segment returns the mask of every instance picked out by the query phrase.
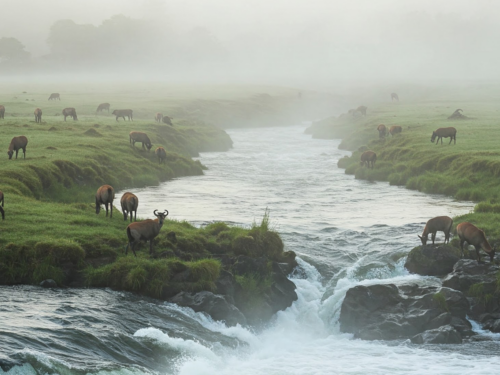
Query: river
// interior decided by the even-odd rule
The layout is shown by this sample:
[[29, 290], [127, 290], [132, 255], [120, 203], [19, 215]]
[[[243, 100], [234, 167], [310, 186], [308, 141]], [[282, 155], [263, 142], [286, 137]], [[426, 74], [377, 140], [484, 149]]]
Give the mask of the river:
[[140, 197], [139, 217], [151, 217], [154, 209], [169, 209], [170, 218], [202, 225], [217, 220], [244, 227], [260, 221], [268, 208], [271, 226], [281, 234], [287, 249], [298, 253], [300, 267], [291, 277], [297, 286], [298, 299], [287, 311], [279, 312], [268, 326], [260, 331], [239, 327], [228, 327], [192, 310], [128, 293], [95, 289], [49, 290], [28, 286], [0, 287], [0, 363], [9, 374], [88, 374], [140, 374], [147, 373], [184, 374], [267, 374], [492, 374], [499, 368], [500, 335], [485, 333], [473, 322], [474, 327], [484, 340], [457, 345], [415, 346], [408, 341], [372, 342], [352, 339], [352, 335], [339, 333], [338, 320], [341, 304], [347, 290], [354, 285], [379, 283], [440, 285], [440, 279], [409, 274], [403, 267], [405, 255], [420, 242], [417, 236], [429, 218], [440, 215], [453, 216], [469, 212], [474, 205], [469, 202], [458, 202], [444, 196], [428, 195], [379, 182], [356, 180], [337, 167], [337, 161], [348, 153], [337, 149], [339, 141], [315, 140], [304, 134], [302, 126], [229, 130], [235, 148], [226, 153], [202, 153], [200, 160], [209, 168], [204, 175], [178, 179], [153, 187], [132, 190]]

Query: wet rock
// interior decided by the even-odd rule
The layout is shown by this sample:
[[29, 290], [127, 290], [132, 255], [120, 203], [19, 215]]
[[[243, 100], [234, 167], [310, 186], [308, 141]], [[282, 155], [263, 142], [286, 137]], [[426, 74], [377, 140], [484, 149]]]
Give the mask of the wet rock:
[[405, 267], [409, 272], [429, 276], [442, 276], [452, 272], [454, 264], [460, 260], [461, 255], [460, 250], [450, 245], [441, 244], [443, 245], [433, 245], [419, 246], [411, 250], [405, 263]]
[[228, 326], [235, 326], [236, 324], [245, 325], [247, 324], [246, 318], [237, 307], [226, 301], [224, 297], [220, 295], [216, 295], [207, 291], [196, 293], [181, 292], [169, 299], [169, 302], [175, 303], [181, 306], [192, 308], [195, 312], [204, 312], [211, 316], [215, 320], [225, 321]]
[[58, 286], [56, 282], [52, 279], [45, 279], [47, 280], [43, 280], [40, 284], [41, 287], [46, 288], [57, 288]]
[[436, 329], [428, 330], [422, 333], [418, 334], [411, 338], [411, 341], [416, 344], [462, 344], [462, 338], [459, 332], [453, 327], [449, 325], [445, 325]]
[[359, 286], [349, 289], [342, 304], [339, 322], [341, 331], [351, 333], [357, 338], [369, 340], [381, 340], [408, 339], [426, 331], [438, 329], [445, 326], [450, 326], [463, 337], [472, 335], [471, 326], [466, 317], [470, 309], [468, 301], [463, 293], [448, 288], [422, 287], [415, 284], [398, 287], [392, 284], [382, 285]]

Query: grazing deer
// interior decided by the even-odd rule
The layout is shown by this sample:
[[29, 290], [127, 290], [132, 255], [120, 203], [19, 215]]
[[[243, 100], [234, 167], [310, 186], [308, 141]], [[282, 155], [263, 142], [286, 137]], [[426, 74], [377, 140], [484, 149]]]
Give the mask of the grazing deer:
[[125, 222], [127, 219], [128, 214], [130, 214], [130, 222], [134, 221], [133, 220], [133, 216], [134, 216], [134, 220], [136, 220], [137, 209], [138, 207], [139, 201], [137, 196], [132, 193], [128, 192], [127, 192], [122, 195], [120, 202]]
[[402, 127], [397, 125], [395, 125], [390, 127], [389, 132], [392, 135], [390, 136], [395, 136], [393, 135], [398, 134], [402, 132]]
[[60, 100], [60, 94], [58, 93], [53, 93], [49, 96], [48, 100]]
[[118, 117], [122, 117], [125, 122], [125, 117], [129, 117], [128, 118], [129, 121], [133, 120], [133, 110], [129, 109], [118, 109], [120, 110], [115, 110], [111, 113], [116, 116], [116, 121], [118, 121]]
[[136, 255], [135, 248], [136, 244], [140, 241], [149, 241], [150, 247], [150, 256], [153, 252], [153, 242], [154, 238], [158, 235], [162, 227], [166, 217], [168, 216], [168, 211], [166, 210], [162, 213], [157, 213], [158, 210], [154, 210], [154, 215], [158, 218], [153, 220], [149, 219], [145, 220], [141, 222], [135, 222], [128, 225], [126, 231], [127, 231], [128, 243], [125, 249], [125, 255], [127, 255], [129, 246], [132, 250], [135, 257]]
[[108, 215], [108, 205], [110, 205], [110, 218], [112, 218], [113, 208], [113, 202], [115, 195], [113, 187], [109, 185], [102, 185], [97, 191], [95, 196], [96, 210], [96, 214], [100, 214], [101, 204], [105, 205], [106, 211], [106, 218]]
[[42, 110], [40, 108], [36, 108], [34, 112], [35, 119], [35, 123], [41, 123], [42, 121]]
[[445, 239], [444, 244], [449, 243], [450, 232], [453, 224], [452, 218], [445, 216], [440, 216], [431, 219], [427, 221], [426, 225], [422, 234], [422, 236], [418, 236], [423, 244], [421, 245], [426, 245], [428, 239], [428, 235], [432, 233], [432, 244], [434, 245], [437, 230], [438, 231], [442, 231], [445, 235]]
[[454, 140], [454, 144], [456, 144], [456, 136], [457, 130], [453, 127], [449, 127], [445, 128], [439, 128], [435, 131], [433, 131], [431, 138], [431, 142], [433, 143], [437, 136], [436, 146], [439, 142], [439, 140], [441, 140], [441, 144], [443, 144], [442, 138], [450, 138], [450, 140], [449, 144], [451, 144], [452, 140]]
[[78, 120], [75, 108], [70, 107], [68, 108], [63, 109], [62, 113], [64, 117], [64, 121], [66, 121], [66, 119], [68, 116], [73, 118], [74, 121]]
[[12, 157], [15, 150], [16, 155], [16, 159], [17, 159], [19, 150], [22, 149], [24, 158], [25, 160], [26, 154], [26, 148], [28, 141], [26, 137], [24, 136], [13, 137], [9, 145], [7, 154], [9, 155], [9, 160], [13, 158]]
[[174, 118], [167, 116], [163, 116], [162, 121], [163, 123], [173, 126], [173, 124], [171, 120]]
[[384, 138], [386, 137], [387, 131], [387, 127], [385, 125], [381, 124], [377, 127], [377, 129], [379, 133], [379, 138], [383, 139]]
[[373, 169], [377, 158], [376, 153], [372, 151], [364, 151], [361, 156], [361, 160], [360, 165], [363, 166], [366, 164], [368, 168], [370, 168], [370, 164], [372, 169]]
[[151, 141], [150, 140], [146, 133], [133, 131], [129, 133], [129, 140], [131, 144], [135, 147], [135, 143], [137, 142], [141, 142], [142, 143], [142, 147], [144, 150], [146, 145], [148, 152], [149, 152], [152, 147]]
[[97, 109], [96, 112], [102, 112], [103, 110], [107, 110], [108, 114], [109, 113], [110, 105], [110, 103], [102, 103], [100, 104], [99, 104]]
[[164, 162], [166, 158], [166, 152], [164, 148], [162, 147], [158, 147], [155, 151], [155, 155], [156, 155], [159, 161], [159, 164], [164, 163]]
[[481, 263], [480, 249], [483, 249], [490, 257], [490, 261], [493, 262], [496, 251], [496, 247], [492, 248], [487, 240], [484, 232], [472, 224], [467, 222], [462, 223], [458, 224], [456, 229], [460, 240], [460, 244], [462, 259], [463, 257], [463, 248], [464, 242], [474, 246], [476, 251], [478, 264]]

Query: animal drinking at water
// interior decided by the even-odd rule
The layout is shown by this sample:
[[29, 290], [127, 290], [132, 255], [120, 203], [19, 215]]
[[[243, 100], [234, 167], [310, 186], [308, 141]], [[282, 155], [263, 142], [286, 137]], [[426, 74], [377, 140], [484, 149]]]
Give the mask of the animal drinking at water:
[[73, 118], [74, 121], [78, 120], [75, 108], [70, 107], [68, 108], [63, 109], [62, 113], [64, 117], [64, 121], [66, 121], [66, 119], [68, 116]]
[[34, 112], [35, 119], [35, 123], [41, 123], [42, 119], [42, 110], [40, 108], [36, 108]]
[[367, 167], [370, 168], [370, 164], [372, 169], [373, 169], [377, 158], [376, 153], [372, 151], [365, 151], [361, 156], [361, 158], [360, 165], [363, 166], [366, 164]]
[[142, 148], [144, 149], [146, 145], [148, 151], [150, 151], [152, 146], [151, 142], [149, 138], [146, 133], [140, 132], [136, 132], [134, 131], [129, 133], [129, 140], [131, 144], [135, 147], [135, 143], [137, 142], [141, 142], [142, 144]]
[[439, 142], [439, 140], [441, 140], [441, 144], [443, 144], [442, 138], [450, 138], [450, 140], [449, 144], [451, 144], [452, 140], [454, 140], [454, 144], [456, 144], [456, 136], [457, 130], [453, 127], [447, 127], [445, 128], [439, 128], [435, 131], [433, 131], [431, 138], [431, 142], [434, 143], [434, 141], [437, 137], [436, 146]]
[[127, 219], [128, 214], [130, 214], [130, 222], [134, 221], [133, 220], [133, 215], [136, 221], [136, 217], [138, 205], [139, 201], [137, 196], [132, 193], [128, 192], [127, 192], [122, 195], [120, 202], [125, 222]]
[[113, 187], [109, 185], [102, 185], [97, 191], [95, 196], [96, 210], [96, 214], [100, 214], [101, 204], [105, 205], [106, 211], [106, 218], [108, 215], [108, 204], [110, 207], [110, 218], [112, 218], [113, 208], [113, 202], [115, 195]]
[[133, 120], [133, 110], [129, 109], [118, 109], [120, 110], [115, 110], [111, 113], [116, 116], [116, 121], [118, 121], [118, 117], [122, 117], [125, 122], [125, 117], [129, 117], [128, 118], [129, 121]]
[[462, 223], [458, 224], [456, 229], [460, 240], [460, 245], [462, 257], [463, 259], [463, 248], [464, 242], [474, 246], [476, 251], [478, 263], [481, 263], [480, 249], [482, 249], [490, 256], [490, 260], [492, 263], [496, 252], [496, 247], [492, 248], [486, 238], [484, 231], [483, 231], [472, 224], [467, 222]]
[[158, 213], [157, 214], [158, 210], [154, 210], [154, 215], [158, 218], [153, 220], [149, 219], [145, 220], [141, 222], [136, 222], [132, 223], [127, 226], [127, 230], [128, 243], [125, 250], [125, 255], [127, 255], [129, 246], [132, 250], [135, 257], [136, 255], [135, 248], [137, 244], [141, 241], [149, 241], [150, 247], [150, 256], [153, 252], [153, 242], [154, 238], [158, 235], [162, 227], [166, 217], [168, 216], [168, 211], [166, 210], [162, 213]]
[[432, 244], [434, 245], [435, 240], [436, 236], [436, 232], [441, 231], [445, 233], [445, 239], [444, 244], [449, 243], [450, 232], [453, 224], [453, 220], [447, 216], [441, 216], [430, 219], [427, 223], [421, 236], [418, 236], [423, 244], [421, 245], [426, 245], [428, 239], [428, 235], [431, 234], [432, 236]]
[[24, 160], [26, 156], [26, 148], [28, 141], [26, 137], [24, 136], [17, 136], [19, 137], [14, 137], [11, 141], [9, 145], [8, 150], [9, 159], [12, 159], [12, 157], [15, 150], [16, 156], [16, 160], [18, 156], [18, 152], [21, 148], [23, 150]]

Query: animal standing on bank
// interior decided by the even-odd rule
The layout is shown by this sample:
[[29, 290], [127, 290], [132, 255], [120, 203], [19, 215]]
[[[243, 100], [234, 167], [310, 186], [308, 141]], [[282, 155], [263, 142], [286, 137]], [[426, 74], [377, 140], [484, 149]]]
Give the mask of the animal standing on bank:
[[58, 93], [53, 93], [49, 96], [48, 100], [60, 100], [60, 94]]
[[3, 221], [5, 218], [5, 213], [3, 208], [4, 206], [4, 195], [2, 191], [0, 191], [0, 203], [1, 201], [0, 211], [2, 218]]
[[133, 131], [129, 133], [129, 140], [131, 144], [135, 147], [135, 143], [137, 142], [141, 142], [142, 144], [142, 148], [144, 149], [146, 145], [148, 152], [152, 147], [152, 145], [150, 140], [146, 133]]
[[42, 110], [40, 108], [36, 108], [34, 111], [35, 121], [35, 123], [41, 123], [42, 121]]
[[379, 138], [382, 139], [386, 137], [387, 131], [387, 127], [385, 125], [381, 124], [377, 127], [377, 129], [379, 133]]
[[120, 202], [125, 222], [127, 219], [129, 213], [130, 215], [130, 222], [137, 219], [136, 218], [136, 217], [139, 201], [137, 196], [130, 192], [127, 192], [122, 195]]
[[4, 119], [5, 113], [5, 107], [2, 105], [0, 105], [0, 118], [3, 119]]
[[399, 98], [397, 93], [391, 93], [391, 101], [394, 101], [395, 100], [399, 102]]
[[135, 247], [140, 241], [149, 241], [150, 249], [150, 256], [153, 252], [153, 242], [154, 238], [158, 235], [164, 223], [165, 219], [168, 215], [168, 211], [166, 210], [162, 213], [158, 213], [157, 214], [158, 210], [154, 210], [154, 215], [158, 218], [153, 220], [149, 219], [139, 222], [135, 222], [128, 225], [126, 231], [127, 231], [128, 243], [125, 250], [125, 255], [127, 255], [129, 247], [132, 249], [134, 256], [136, 256]]
[[73, 118], [74, 121], [78, 120], [75, 108], [72, 108], [71, 107], [63, 109], [62, 113], [64, 117], [64, 121], [66, 121], [66, 119], [68, 116]]
[[377, 158], [376, 153], [372, 151], [366, 151], [362, 153], [361, 158], [360, 165], [362, 166], [366, 165], [369, 169], [371, 165], [372, 170], [373, 168]]
[[173, 126], [173, 124], [171, 120], [174, 119], [168, 116], [163, 116], [162, 120], [163, 122], [163, 123]]
[[363, 116], [366, 116], [367, 108], [366, 106], [359, 106], [356, 110], [360, 112]]
[[[109, 185], [102, 185], [97, 191], [95, 196], [96, 210], [96, 214], [99, 214], [101, 209], [101, 204], [105, 205], [106, 211], [106, 218], [108, 215], [108, 210], [110, 210], [110, 218], [112, 218], [113, 208], [113, 202], [115, 195], [113, 187]], [[110, 208], [107, 208], [109, 204]]]
[[436, 232], [441, 231], [445, 233], [445, 239], [444, 244], [449, 243], [450, 233], [453, 223], [452, 217], [444, 216], [440, 216], [428, 220], [421, 236], [417, 236], [421, 239], [422, 245], [427, 245], [428, 235], [431, 234], [432, 243], [434, 246], [436, 236]]
[[26, 137], [24, 136], [13, 137], [9, 145], [7, 154], [9, 155], [9, 159], [12, 159], [12, 157], [15, 150], [16, 156], [16, 160], [18, 156], [18, 152], [21, 148], [23, 150], [24, 160], [26, 156], [26, 148], [28, 141]]
[[155, 151], [155, 155], [156, 155], [159, 161], [159, 164], [164, 163], [164, 162], [166, 159], [166, 152], [164, 148], [162, 147], [158, 147]]
[[97, 109], [96, 112], [101, 112], [105, 110], [109, 113], [110, 105], [110, 103], [102, 103], [100, 104], [99, 104]]
[[122, 109], [118, 110], [115, 110], [111, 113], [116, 116], [116, 121], [118, 121], [118, 118], [122, 117], [125, 122], [125, 117], [129, 117], [128, 118], [129, 121], [133, 120], [133, 110], [129, 109]]
[[439, 142], [439, 140], [441, 140], [441, 144], [443, 144], [442, 138], [451, 138], [449, 143], [450, 145], [453, 139], [455, 145], [456, 143], [456, 136], [457, 130], [453, 127], [447, 127], [445, 128], [439, 128], [435, 131], [433, 131], [431, 138], [431, 142], [434, 143], [434, 141], [437, 137], [436, 146]]
[[155, 121], [159, 123], [162, 121], [163, 117], [164, 116], [160, 113], [156, 113], [155, 117]]
[[460, 240], [460, 244], [462, 259], [463, 257], [463, 248], [464, 242], [474, 246], [476, 251], [478, 263], [481, 263], [480, 249], [483, 249], [489, 256], [492, 263], [496, 252], [496, 247], [492, 248], [486, 238], [484, 231], [483, 231], [472, 224], [467, 222], [462, 223], [458, 224], [456, 229]]
[[402, 132], [402, 127], [397, 125], [395, 125], [390, 127], [389, 132], [392, 135], [390, 136], [395, 136], [395, 134], [398, 134]]

